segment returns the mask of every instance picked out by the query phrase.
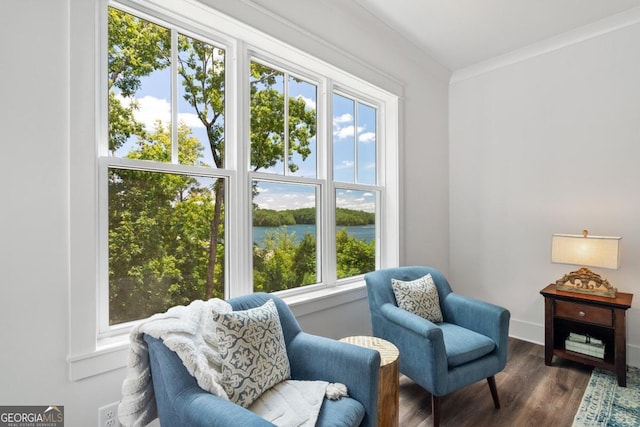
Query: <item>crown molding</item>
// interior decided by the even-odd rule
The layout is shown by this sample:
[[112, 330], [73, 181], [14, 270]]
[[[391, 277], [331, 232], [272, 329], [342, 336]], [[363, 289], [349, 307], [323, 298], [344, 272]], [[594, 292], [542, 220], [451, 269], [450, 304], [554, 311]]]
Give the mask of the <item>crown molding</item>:
[[640, 23], [640, 7], [636, 7], [595, 22], [538, 42], [497, 57], [454, 71], [450, 80], [450, 86], [458, 83], [504, 67], [571, 46]]

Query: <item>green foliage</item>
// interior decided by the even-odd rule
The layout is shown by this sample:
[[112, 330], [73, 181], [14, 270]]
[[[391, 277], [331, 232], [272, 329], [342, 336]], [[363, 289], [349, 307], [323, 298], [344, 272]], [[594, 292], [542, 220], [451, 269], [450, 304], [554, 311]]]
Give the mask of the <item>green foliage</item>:
[[281, 232], [268, 232], [265, 238], [264, 248], [254, 247], [254, 290], [266, 292], [270, 292], [297, 287], [303, 285], [299, 280], [293, 268], [297, 247], [295, 242], [293, 233], [288, 234], [286, 228]]
[[[286, 154], [290, 172], [297, 172], [298, 166], [292, 160], [293, 153], [298, 153], [304, 161], [311, 152], [310, 144], [316, 133], [316, 110], [308, 109], [305, 102], [302, 98], [288, 97], [288, 126], [285, 126], [285, 102], [283, 86], [284, 74], [253, 61], [250, 65], [250, 105], [251, 111], [250, 130], [251, 152], [251, 166], [254, 171], [271, 168], [279, 162], [284, 162]], [[285, 131], [288, 132], [287, 150], [285, 150]]]
[[163, 69], [171, 65], [168, 56], [170, 41], [170, 32], [166, 29], [113, 8], [108, 8], [108, 77], [109, 99], [109, 149], [114, 151], [121, 147], [131, 135], [144, 135], [143, 126], [134, 120], [133, 111], [137, 109], [137, 105], [134, 101], [125, 107], [115, 94], [115, 89], [124, 97], [131, 98], [141, 86], [141, 78], [150, 74], [154, 71]]
[[206, 130], [211, 152], [214, 158], [215, 166], [220, 168], [224, 167], [224, 104], [225, 86], [224, 51], [208, 44], [186, 36], [180, 35], [178, 39], [179, 53], [178, 58], [179, 62], [178, 71], [182, 79], [182, 84], [184, 91], [183, 98], [193, 107], [194, 111], [204, 126]]
[[296, 224], [296, 220], [293, 214], [289, 211], [280, 211], [265, 209], [254, 209], [253, 216], [253, 226], [275, 226], [292, 225]]
[[[286, 225], [305, 224], [316, 224], [316, 212], [315, 208], [304, 208], [289, 210], [272, 210], [255, 207], [253, 213], [253, 226], [267, 226], [274, 227]], [[339, 226], [349, 226], [370, 225], [375, 224], [375, 213], [341, 208], [336, 209], [336, 224]]]
[[[204, 186], [193, 177], [176, 174], [162, 174], [144, 171], [110, 168], [109, 173], [109, 234], [110, 320], [112, 324], [141, 318], [175, 305], [186, 304], [195, 299], [203, 299], [207, 275], [207, 263], [210, 235], [209, 219], [213, 216], [214, 204], [211, 189]], [[169, 132], [157, 123], [156, 132], [139, 141], [139, 149], [132, 151], [128, 157], [146, 160], [161, 160], [170, 156]], [[187, 127], [181, 127], [179, 134], [180, 145], [185, 150], [178, 155], [186, 162], [196, 163], [202, 148], [198, 140], [189, 136]]]
[[365, 242], [350, 236], [346, 229], [342, 228], [336, 235], [337, 275], [338, 279], [366, 273], [375, 269], [375, 241]]
[[[269, 231], [265, 237], [264, 248], [254, 244], [253, 252], [254, 282], [254, 291], [272, 292], [317, 283], [316, 248], [316, 237], [310, 233], [306, 233], [301, 241], [296, 245], [294, 233], [289, 233], [284, 226], [280, 231]], [[362, 274], [375, 270], [375, 241], [367, 242], [350, 235], [346, 229], [341, 229], [337, 235], [337, 255], [338, 279]]]
[[341, 226], [349, 226], [368, 225], [375, 224], [375, 213], [341, 208], [336, 208], [336, 225]]
[[299, 208], [301, 209], [292, 210], [290, 211], [295, 221], [295, 224], [316, 224], [316, 212], [315, 208]]

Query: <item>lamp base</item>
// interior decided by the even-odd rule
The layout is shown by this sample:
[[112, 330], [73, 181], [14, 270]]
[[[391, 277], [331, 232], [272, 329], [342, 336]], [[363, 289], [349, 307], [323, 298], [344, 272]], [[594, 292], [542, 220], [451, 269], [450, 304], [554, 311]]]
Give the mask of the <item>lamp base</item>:
[[557, 290], [561, 290], [594, 295], [598, 295], [613, 298], [617, 297], [616, 296], [617, 289], [610, 284], [607, 279], [602, 278], [599, 274], [593, 272], [585, 267], [583, 267], [578, 270], [564, 275], [561, 279], [557, 280], [555, 284]]

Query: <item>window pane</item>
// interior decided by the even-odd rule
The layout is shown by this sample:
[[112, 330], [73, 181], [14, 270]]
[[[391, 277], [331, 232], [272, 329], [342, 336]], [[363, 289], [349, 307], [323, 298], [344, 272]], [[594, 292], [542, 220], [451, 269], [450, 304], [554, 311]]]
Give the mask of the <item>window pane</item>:
[[250, 130], [251, 152], [251, 170], [280, 174], [284, 174], [284, 77], [283, 73], [252, 61], [250, 82], [251, 90], [251, 111]]
[[109, 168], [109, 325], [144, 318], [177, 305], [185, 305], [196, 299], [224, 298], [224, 181], [220, 179], [155, 172]]
[[354, 183], [355, 177], [355, 137], [354, 126], [355, 104], [353, 100], [336, 94], [333, 94], [333, 164], [334, 180], [342, 182]]
[[289, 150], [288, 171], [290, 175], [313, 178], [317, 177], [316, 164], [316, 121], [317, 86], [290, 76], [288, 90], [289, 96], [289, 107], [288, 111], [289, 121], [289, 135], [288, 140]]
[[261, 181], [254, 181], [253, 220], [253, 274], [254, 292], [271, 292], [298, 287], [318, 282], [317, 254], [316, 187], [311, 186]]
[[375, 254], [376, 248], [375, 244], [376, 228], [375, 213], [376, 209], [375, 194], [370, 191], [365, 191], [341, 189], [336, 189], [336, 252], [337, 274], [338, 279], [344, 278], [366, 273], [375, 269]]
[[369, 106], [358, 103], [357, 125], [358, 133], [357, 158], [357, 183], [376, 185], [376, 110]]
[[251, 135], [251, 170], [293, 176], [316, 177], [316, 115], [317, 89], [316, 85], [303, 81], [288, 74], [255, 62], [251, 62]]
[[[142, 137], [149, 133], [164, 131], [169, 128], [171, 116], [170, 39], [170, 30], [113, 8], [109, 8], [108, 82], [109, 98], [109, 151], [113, 156], [124, 157], [136, 143], [136, 137]], [[170, 150], [169, 157], [160, 160], [171, 161]]]
[[197, 147], [203, 151], [202, 164], [213, 167], [224, 168], [224, 145], [225, 131], [224, 127], [225, 109], [225, 54], [224, 50], [190, 37], [179, 35], [178, 48], [178, 120], [180, 131], [189, 132], [198, 142]]

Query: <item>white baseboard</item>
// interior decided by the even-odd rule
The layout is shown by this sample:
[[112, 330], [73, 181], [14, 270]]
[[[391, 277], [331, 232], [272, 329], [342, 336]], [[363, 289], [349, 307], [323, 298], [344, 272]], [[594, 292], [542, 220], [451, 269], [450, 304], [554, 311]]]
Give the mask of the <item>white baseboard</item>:
[[544, 325], [512, 318], [510, 322], [509, 335], [514, 338], [541, 345], [544, 345]]

